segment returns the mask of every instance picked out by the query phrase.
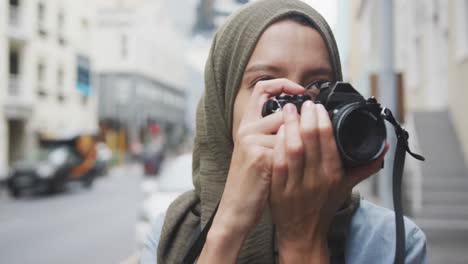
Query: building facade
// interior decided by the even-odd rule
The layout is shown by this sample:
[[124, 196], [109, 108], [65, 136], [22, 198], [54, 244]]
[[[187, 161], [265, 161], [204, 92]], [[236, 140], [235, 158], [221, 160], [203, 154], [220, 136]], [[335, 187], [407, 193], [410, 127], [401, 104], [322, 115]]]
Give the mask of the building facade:
[[2, 104], [0, 119], [1, 148], [0, 167], [5, 169], [19, 159], [23, 159], [32, 152], [37, 146], [40, 135], [46, 135], [50, 137], [61, 137], [75, 133], [93, 133], [97, 131], [96, 102], [92, 85], [92, 61], [89, 42], [92, 20], [89, 14], [89, 1], [55, 0], [1, 0], [1, 13], [0, 32], [0, 46], [3, 56], [0, 64]]
[[[464, 118], [463, 99], [465, 90], [462, 85], [467, 71], [465, 66], [468, 50], [466, 11], [467, 1], [414, 1], [394, 0], [393, 5], [394, 64], [396, 73], [401, 73], [404, 89], [401, 98], [407, 113], [448, 111], [461, 144], [465, 160], [468, 164], [468, 121]], [[379, 32], [380, 28], [379, 15], [380, 1], [351, 0], [349, 27], [351, 34], [349, 53], [343, 60], [347, 78], [358, 86], [362, 93], [368, 95], [372, 94], [372, 75], [377, 73], [380, 61], [379, 52]]]
[[173, 142], [180, 141], [186, 126], [185, 118], [186, 108], [186, 89], [188, 85], [187, 69], [185, 57], [185, 51], [187, 47], [186, 35], [177, 26], [176, 22], [168, 11], [170, 1], [111, 1], [96, 1], [96, 26], [94, 34], [94, 43], [99, 92], [99, 118], [102, 124], [108, 128], [111, 123], [124, 130], [128, 143], [145, 143], [145, 131], [156, 125], [162, 128]]
[[[7, 68], [8, 44], [6, 34], [8, 26], [8, 6], [6, 1], [0, 1], [0, 64], [0, 105], [3, 106], [7, 95]], [[5, 132], [6, 128], [4, 112], [2, 107], [0, 107], [0, 181], [5, 179], [7, 175], [8, 171], [7, 160], [8, 142], [5, 136]]]
[[446, 34], [450, 36], [448, 43], [449, 49], [448, 56], [448, 74], [447, 78], [448, 98], [448, 104], [456, 131], [464, 151], [465, 163], [468, 164], [468, 119], [466, 116], [466, 98], [468, 98], [468, 89], [466, 88], [468, 83], [468, 1], [464, 0], [457, 0], [455, 1], [448, 1], [448, 29]]
[[[382, 62], [381, 49], [382, 34], [393, 34], [393, 70], [399, 78], [399, 83], [394, 87], [399, 104], [403, 106], [405, 127], [410, 133], [409, 143], [411, 149], [426, 156], [426, 162], [419, 162], [407, 156], [405, 167], [403, 197], [405, 212], [412, 215], [417, 223], [428, 235], [443, 232], [448, 239], [452, 235], [465, 234], [468, 230], [467, 206], [468, 196], [468, 121], [465, 108], [468, 93], [466, 87], [468, 72], [468, 0], [448, 1], [437, 0], [431, 1], [417, 0], [413, 1], [397, 0], [392, 1], [393, 33], [384, 32], [381, 27], [381, 18], [384, 11], [381, 4], [385, 1], [352, 0], [350, 10], [351, 14], [348, 22], [351, 38], [349, 52], [344, 67], [349, 81], [353, 82], [367, 96], [373, 94], [379, 95], [379, 88], [375, 80]], [[376, 192], [377, 187], [374, 191], [378, 202], [382, 193]], [[374, 187], [378, 181], [373, 176]]]

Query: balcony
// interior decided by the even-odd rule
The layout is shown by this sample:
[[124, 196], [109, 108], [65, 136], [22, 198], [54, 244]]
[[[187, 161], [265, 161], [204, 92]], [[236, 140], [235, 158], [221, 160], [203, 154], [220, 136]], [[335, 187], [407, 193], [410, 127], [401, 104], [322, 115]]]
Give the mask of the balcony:
[[7, 118], [18, 119], [23, 119], [27, 118], [31, 115], [32, 111], [32, 105], [33, 105], [31, 96], [27, 93], [23, 84], [22, 79], [20, 74], [10, 74], [9, 78], [8, 83], [7, 97], [4, 106], [4, 111]]
[[21, 41], [26, 41], [28, 37], [27, 31], [25, 27], [23, 12], [22, 11], [21, 6], [9, 5], [9, 25], [8, 32], [9, 36], [12, 40]]

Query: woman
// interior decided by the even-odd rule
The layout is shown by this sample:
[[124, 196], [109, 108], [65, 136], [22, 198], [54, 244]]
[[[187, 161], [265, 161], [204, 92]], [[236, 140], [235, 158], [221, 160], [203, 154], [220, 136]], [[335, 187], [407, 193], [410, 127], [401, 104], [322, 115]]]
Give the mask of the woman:
[[[195, 190], [182, 195], [168, 209], [160, 235], [158, 226], [147, 242], [142, 258], [143, 263], [154, 263], [157, 246], [158, 263], [178, 263], [186, 253], [199, 228], [205, 225], [220, 201], [218, 210], [197, 263], [273, 263], [278, 260], [282, 263], [344, 263], [393, 263], [394, 241], [393, 213], [350, 194], [354, 186], [380, 169], [384, 156], [367, 166], [344, 171], [338, 154], [330, 120], [323, 106], [305, 102], [299, 116], [294, 106], [286, 105], [283, 111], [261, 118], [261, 108], [267, 99], [279, 94], [301, 94], [309, 84], [319, 80], [340, 81], [342, 77], [338, 51], [332, 33], [324, 19], [308, 5], [296, 0], [264, 0], [249, 4], [232, 16], [216, 34], [205, 69], [205, 92], [197, 111], [197, 132], [195, 141], [193, 175]], [[406, 263], [426, 263], [424, 234], [410, 221], [406, 219], [407, 242]]]

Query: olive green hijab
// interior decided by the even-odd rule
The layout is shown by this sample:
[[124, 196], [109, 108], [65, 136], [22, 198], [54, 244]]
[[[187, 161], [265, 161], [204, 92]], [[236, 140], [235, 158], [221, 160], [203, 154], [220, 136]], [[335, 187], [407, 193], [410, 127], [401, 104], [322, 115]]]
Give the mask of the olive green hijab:
[[[311, 22], [322, 36], [329, 51], [330, 62], [334, 73], [334, 81], [342, 81], [342, 76], [338, 50], [331, 30], [323, 17], [307, 4], [296, 0], [260, 0], [246, 5], [230, 17], [226, 23], [218, 30], [213, 41], [205, 69], [205, 92], [198, 105], [196, 120], [196, 133], [193, 157], [193, 181], [195, 189], [184, 194], [172, 203], [167, 212], [161, 234], [158, 250], [158, 263], [180, 263], [187, 250], [196, 228], [206, 224], [213, 212], [223, 192], [228, 172], [233, 149], [232, 126], [233, 106], [243, 75], [244, 70], [260, 36], [267, 27], [275, 22], [291, 15], [299, 15]], [[273, 245], [274, 237], [273, 226], [269, 215], [266, 211], [260, 222], [250, 234], [244, 243], [238, 259], [238, 263], [274, 263]], [[354, 202], [342, 211], [347, 217], [336, 217], [332, 226], [329, 240], [344, 241], [346, 224], [336, 224], [335, 222], [348, 222], [359, 202]]]

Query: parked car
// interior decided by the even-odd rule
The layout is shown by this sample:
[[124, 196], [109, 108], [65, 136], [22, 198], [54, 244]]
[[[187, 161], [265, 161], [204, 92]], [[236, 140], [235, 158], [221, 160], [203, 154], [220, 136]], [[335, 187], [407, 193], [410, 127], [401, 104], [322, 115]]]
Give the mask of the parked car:
[[157, 179], [147, 179], [142, 182], [142, 188], [144, 195], [144, 199], [139, 214], [136, 227], [136, 231], [137, 245], [141, 248], [148, 233], [151, 229], [151, 225], [158, 217], [162, 217], [172, 201], [176, 199], [180, 194], [193, 188], [192, 179], [192, 154], [184, 154], [164, 163], [161, 170], [160, 175]]
[[78, 135], [74, 137], [63, 139], [44, 139], [40, 141], [39, 151], [32, 153], [24, 160], [16, 162], [11, 169], [7, 180], [7, 184], [10, 194], [14, 197], [18, 197], [24, 193], [38, 194], [39, 193], [54, 193], [62, 190], [67, 182], [72, 181], [81, 181], [85, 187], [91, 187], [96, 174], [96, 144], [93, 136], [89, 135]]

